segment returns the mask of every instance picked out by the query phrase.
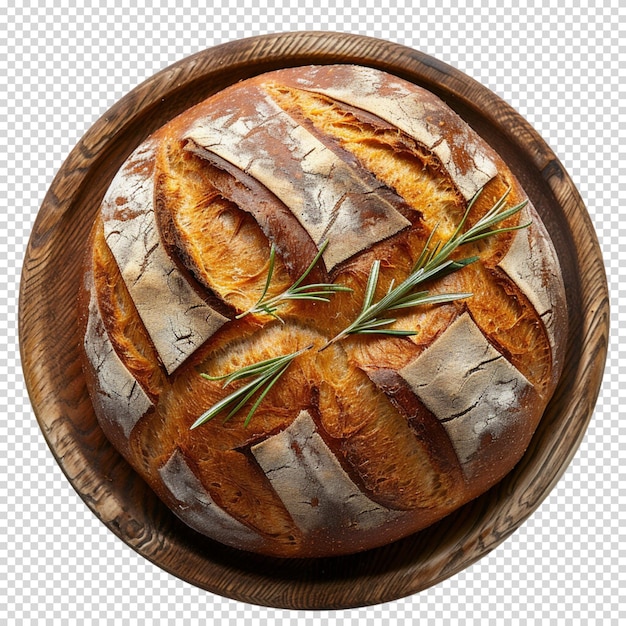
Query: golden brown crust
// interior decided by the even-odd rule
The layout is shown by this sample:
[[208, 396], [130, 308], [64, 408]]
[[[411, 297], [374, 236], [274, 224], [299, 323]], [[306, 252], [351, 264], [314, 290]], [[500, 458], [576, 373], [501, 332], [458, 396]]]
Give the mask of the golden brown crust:
[[[432, 93], [376, 70], [346, 65], [284, 69], [234, 85], [176, 118], [150, 138], [129, 159], [107, 193], [92, 239], [81, 308], [85, 322], [85, 370], [96, 413], [105, 433], [172, 510], [194, 529], [235, 547], [281, 557], [309, 557], [348, 553], [381, 545], [427, 526], [498, 482], [521, 457], [555, 387], [562, 365], [562, 340], [566, 317], [564, 291], [555, 252], [531, 203], [498, 226], [533, 225], [462, 246], [452, 258], [480, 257], [480, 261], [423, 286], [433, 293], [472, 292], [473, 296], [453, 302], [395, 310], [391, 329], [413, 329], [414, 337], [355, 335], [328, 345], [360, 312], [373, 262], [381, 262], [375, 301], [408, 277], [430, 235], [446, 239], [455, 229], [475, 192], [482, 190], [468, 215], [466, 229], [480, 219], [509, 187], [508, 207], [528, 199], [502, 159]], [[251, 403], [225, 423], [221, 414], [199, 428], [189, 429], [199, 416], [241, 384], [206, 379], [200, 372], [215, 377], [308, 346], [265, 396], [248, 425], [243, 422]], [[281, 294], [306, 270], [325, 241], [328, 246], [304, 283], [337, 282], [352, 290], [332, 294], [328, 301], [283, 301], [278, 320], [261, 312], [244, 315], [258, 300], [266, 287], [272, 243], [277, 251], [267, 298]]]
[[98, 285], [97, 300], [103, 323], [113, 347], [124, 365], [143, 388], [152, 401], [157, 400], [166, 384], [166, 377], [155, 349], [139, 317], [134, 304], [113, 257], [104, 239], [101, 221], [99, 219], [94, 230], [93, 245], [93, 282]]

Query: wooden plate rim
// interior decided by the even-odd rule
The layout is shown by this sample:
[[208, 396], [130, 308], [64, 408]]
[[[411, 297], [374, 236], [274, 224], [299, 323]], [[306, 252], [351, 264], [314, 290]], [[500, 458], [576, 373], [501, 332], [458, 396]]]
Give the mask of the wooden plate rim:
[[[482, 557], [510, 535], [536, 509], [562, 475], [580, 443], [589, 422], [599, 391], [606, 357], [609, 329], [608, 290], [602, 257], [592, 223], [575, 186], [549, 147], [524, 119], [496, 95], [461, 72], [416, 50], [378, 39], [344, 33], [310, 31], [259, 36], [215, 46], [173, 64], [137, 87], [114, 105], [87, 131], [58, 172], [41, 206], [25, 256], [20, 289], [19, 318], [20, 347], [25, 379], [37, 421], [55, 458], [78, 493], [97, 516], [128, 545], [165, 570], [194, 585], [237, 600], [279, 608], [321, 609], [357, 607], [385, 602], [416, 593], [451, 576]], [[271, 559], [263, 559], [256, 572], [228, 559], [242, 558], [236, 551], [220, 553], [221, 548], [209, 545], [214, 552], [201, 556], [209, 563], [215, 561], [211, 580], [173, 560], [166, 545], [160, 551], [149, 552], [143, 548], [139, 534], [119, 525], [114, 512], [118, 506], [105, 495], [93, 496], [97, 488], [84, 489], [85, 476], [75, 472], [72, 442], [55, 434], [56, 422], [66, 407], [54, 402], [56, 392], [42, 352], [33, 357], [37, 344], [31, 337], [40, 335], [52, 312], [37, 318], [29, 302], [46, 288], [41, 279], [55, 261], [46, 251], [60, 232], [62, 222], [74, 205], [76, 193], [88, 183], [94, 165], [115, 145], [116, 139], [144, 112], [158, 106], [191, 84], [204, 86], [216, 76], [241, 76], [298, 64], [337, 62], [357, 63], [374, 66], [430, 87], [452, 105], [461, 98], [523, 152], [553, 193], [576, 250], [581, 308], [578, 325], [570, 331], [570, 342], [575, 329], [581, 348], [577, 361], [569, 367], [567, 384], [562, 383], [561, 400], [574, 389], [583, 400], [574, 407], [571, 400], [561, 409], [563, 426], [571, 437], [558, 465], [549, 467], [540, 490], [533, 495], [526, 508], [497, 532], [485, 535], [484, 529], [474, 527], [448, 563], [437, 562], [429, 569], [422, 563], [405, 562], [401, 570], [388, 570], [384, 565], [387, 553], [397, 555], [398, 546], [392, 546], [344, 560], [348, 574], [324, 581], [319, 563], [314, 564], [318, 578], [306, 577], [306, 564], [285, 567]], [[364, 574], [355, 565], [364, 559], [374, 563]], [[80, 384], [80, 372], [68, 373], [68, 383]], [[137, 144], [154, 129], [145, 127], [137, 136]], [[121, 165], [126, 154], [121, 153], [114, 155]], [[338, 572], [343, 566], [332, 563]], [[89, 476], [102, 481], [107, 477]]]

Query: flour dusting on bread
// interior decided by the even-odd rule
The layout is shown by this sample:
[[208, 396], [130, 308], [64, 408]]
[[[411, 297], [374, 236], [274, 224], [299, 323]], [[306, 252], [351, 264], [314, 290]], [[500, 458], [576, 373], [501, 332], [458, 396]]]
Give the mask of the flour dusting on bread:
[[[562, 372], [567, 315], [565, 290], [555, 249], [537, 211], [501, 156], [433, 92], [379, 70], [348, 65], [289, 67], [234, 84], [182, 113], [141, 143], [120, 168], [102, 202], [86, 262], [81, 314], [84, 325], [84, 368], [95, 414], [107, 437], [174, 513], [195, 531], [231, 547], [277, 557], [310, 558], [349, 554], [395, 541], [436, 522], [498, 483], [523, 456]], [[460, 232], [474, 228], [495, 208], [503, 209], [491, 230], [452, 249], [429, 275], [428, 262]]]

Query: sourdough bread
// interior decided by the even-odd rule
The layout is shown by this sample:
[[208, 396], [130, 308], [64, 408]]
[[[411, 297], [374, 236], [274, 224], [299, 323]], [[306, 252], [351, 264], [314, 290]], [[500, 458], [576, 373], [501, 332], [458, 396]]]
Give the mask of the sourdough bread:
[[[175, 514], [195, 530], [232, 547], [279, 557], [316, 557], [345, 554], [383, 545], [426, 527], [498, 483], [522, 457], [558, 381], [562, 366], [567, 315], [564, 287], [555, 250], [541, 219], [507, 165], [455, 112], [429, 91], [376, 69], [347, 65], [297, 67], [272, 72], [235, 84], [183, 113], [144, 141], [125, 162], [107, 192], [91, 236], [80, 308], [84, 326], [84, 369], [95, 412], [104, 433]], [[464, 229], [476, 223], [508, 190], [507, 207], [526, 202], [524, 208], [493, 228], [506, 230], [464, 245], [451, 258], [479, 257], [475, 262], [419, 286], [432, 292], [472, 294], [455, 300], [393, 310], [388, 330], [411, 330], [415, 335], [351, 334], [331, 342], [360, 315], [374, 263], [381, 264], [374, 302], [407, 279], [427, 242], [451, 238], [470, 205]], [[193, 429], [196, 419], [244, 383], [216, 380], [244, 367], [302, 350], [259, 403], [247, 424], [245, 418], [257, 394], [227, 421], [224, 413]], [[344, 285], [323, 300], [283, 300], [275, 316], [253, 309], [266, 289], [266, 298], [286, 292], [323, 252], [302, 284]]]

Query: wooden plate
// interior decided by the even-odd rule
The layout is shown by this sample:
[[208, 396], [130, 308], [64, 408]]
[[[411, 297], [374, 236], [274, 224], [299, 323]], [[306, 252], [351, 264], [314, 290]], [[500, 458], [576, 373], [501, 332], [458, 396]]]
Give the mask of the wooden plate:
[[[60, 169], [41, 207], [27, 249], [22, 276], [19, 317], [22, 360], [27, 386], [38, 422], [55, 457], [75, 489], [97, 516], [129, 546], [167, 571], [205, 590], [250, 603], [284, 608], [313, 609], [354, 607], [384, 602], [410, 595], [453, 575], [486, 554], [517, 529], [536, 508], [561, 476], [582, 439], [597, 398], [606, 357], [609, 317], [606, 278], [597, 239], [582, 200], [556, 157], [530, 125], [493, 93], [455, 69], [414, 50], [387, 42], [349, 34], [301, 32], [257, 37], [220, 45], [180, 61], [146, 81], [113, 106], [85, 135]], [[553, 237], [564, 273], [570, 314], [566, 366], [557, 390], [524, 458], [499, 485], [434, 526], [389, 546], [347, 557], [312, 560], [281, 560], [241, 553], [202, 537], [179, 522], [109, 444], [96, 423], [80, 365], [76, 299], [81, 277], [80, 265], [89, 231], [106, 188], [129, 153], [149, 134], [177, 114], [233, 82], [276, 68], [308, 64], [353, 63], [376, 67], [423, 86], [439, 95], [500, 153], [521, 182]]]

